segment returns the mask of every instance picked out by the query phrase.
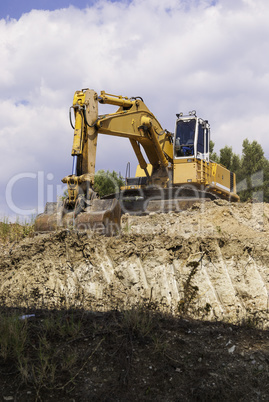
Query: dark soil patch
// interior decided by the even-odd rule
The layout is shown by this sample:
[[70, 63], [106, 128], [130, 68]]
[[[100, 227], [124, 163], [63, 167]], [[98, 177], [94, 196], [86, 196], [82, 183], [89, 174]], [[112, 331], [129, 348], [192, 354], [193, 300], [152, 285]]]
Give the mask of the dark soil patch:
[[146, 306], [123, 311], [110, 311], [105, 313], [80, 311], [21, 311], [2, 308], [1, 315], [2, 322], [15, 314], [18, 318], [25, 314], [35, 314], [34, 317], [22, 318], [18, 320], [20, 327], [19, 333], [26, 334], [22, 349], [12, 341], [6, 355], [2, 335], [1, 339], [0, 375], [0, 390], [3, 400], [12, 400], [21, 402], [42, 401], [76, 402], [102, 401], [269, 401], [269, 332], [261, 330], [245, 325], [238, 326], [217, 322], [205, 322], [182, 318], [176, 318], [153, 311]]

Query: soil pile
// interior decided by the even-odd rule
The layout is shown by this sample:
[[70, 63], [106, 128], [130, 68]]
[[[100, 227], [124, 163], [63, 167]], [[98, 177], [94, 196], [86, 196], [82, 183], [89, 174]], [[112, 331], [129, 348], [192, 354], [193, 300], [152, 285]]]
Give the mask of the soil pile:
[[0, 281], [0, 300], [7, 306], [17, 306], [41, 308], [61, 308], [81, 307], [93, 311], [105, 311], [113, 309], [126, 308], [146, 302], [173, 314], [187, 314], [197, 318], [227, 321], [237, 323], [243, 320], [258, 323], [264, 328], [268, 328], [269, 296], [269, 253], [268, 246], [269, 224], [269, 205], [260, 203], [230, 204], [222, 199], [202, 204], [196, 204], [190, 209], [181, 213], [159, 214], [152, 213], [148, 216], [122, 216], [122, 235], [111, 238], [85, 232], [63, 231], [40, 235], [7, 245], [1, 244]]
[[202, 204], [196, 204], [190, 209], [179, 214], [174, 213], [139, 217], [124, 215], [122, 219], [122, 232], [118, 237], [109, 238], [86, 232], [64, 231], [28, 237], [23, 240], [0, 243], [0, 395], [6, 400], [23, 402], [42, 401], [172, 401], [265, 401], [269, 399], [269, 338], [268, 329], [269, 255], [268, 246], [269, 224], [269, 204], [231, 204], [218, 200]]

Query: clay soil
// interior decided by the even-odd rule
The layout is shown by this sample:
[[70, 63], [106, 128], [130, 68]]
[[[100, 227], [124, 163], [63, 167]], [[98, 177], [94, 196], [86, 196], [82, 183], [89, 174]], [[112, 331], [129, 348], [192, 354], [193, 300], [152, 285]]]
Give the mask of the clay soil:
[[157, 214], [142, 217], [122, 216], [122, 234], [112, 238], [67, 230], [13, 240], [2, 239], [0, 267], [1, 282], [0, 291], [1, 308], [0, 313], [0, 394], [3, 400], [28, 401], [269, 401], [269, 334], [268, 330], [269, 258], [268, 244], [269, 224], [269, 206], [265, 204], [228, 204], [222, 200], [201, 205], [197, 204], [183, 213]]

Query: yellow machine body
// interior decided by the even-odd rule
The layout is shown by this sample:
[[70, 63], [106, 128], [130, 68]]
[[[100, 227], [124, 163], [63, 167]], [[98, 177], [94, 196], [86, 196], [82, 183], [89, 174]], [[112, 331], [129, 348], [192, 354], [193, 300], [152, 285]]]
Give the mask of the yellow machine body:
[[[182, 160], [175, 160], [172, 168], [172, 184], [176, 186], [189, 185], [193, 185], [198, 188], [202, 188], [207, 191], [211, 192], [220, 198], [227, 199], [233, 201], [239, 201], [239, 197], [236, 193], [236, 175], [223, 166], [213, 162], [207, 162], [197, 159], [186, 158]], [[136, 177], [146, 177], [144, 172], [138, 164], [136, 171]], [[133, 185], [133, 186], [126, 186], [121, 189], [133, 189], [137, 187]], [[150, 173], [152, 172], [152, 166], [147, 164], [147, 168]], [[136, 188], [144, 188], [141, 185]]]

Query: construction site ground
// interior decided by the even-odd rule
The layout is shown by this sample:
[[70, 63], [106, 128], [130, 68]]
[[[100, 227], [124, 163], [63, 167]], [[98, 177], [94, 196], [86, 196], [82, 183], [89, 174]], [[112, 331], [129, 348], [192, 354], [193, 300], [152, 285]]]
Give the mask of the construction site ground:
[[262, 203], [228, 203], [222, 199], [194, 205], [188, 210], [178, 213], [160, 214], [152, 213], [146, 216], [122, 215], [122, 233], [114, 237], [106, 237], [90, 232], [78, 232], [70, 229], [45, 234], [31, 235], [21, 240], [8, 241], [1, 239], [0, 294], [2, 320], [17, 313], [21, 333], [26, 330], [27, 336], [20, 356], [0, 353], [0, 394], [4, 400], [30, 401], [34, 400], [86, 401], [260, 401], [269, 399], [269, 320], [269, 205]]

